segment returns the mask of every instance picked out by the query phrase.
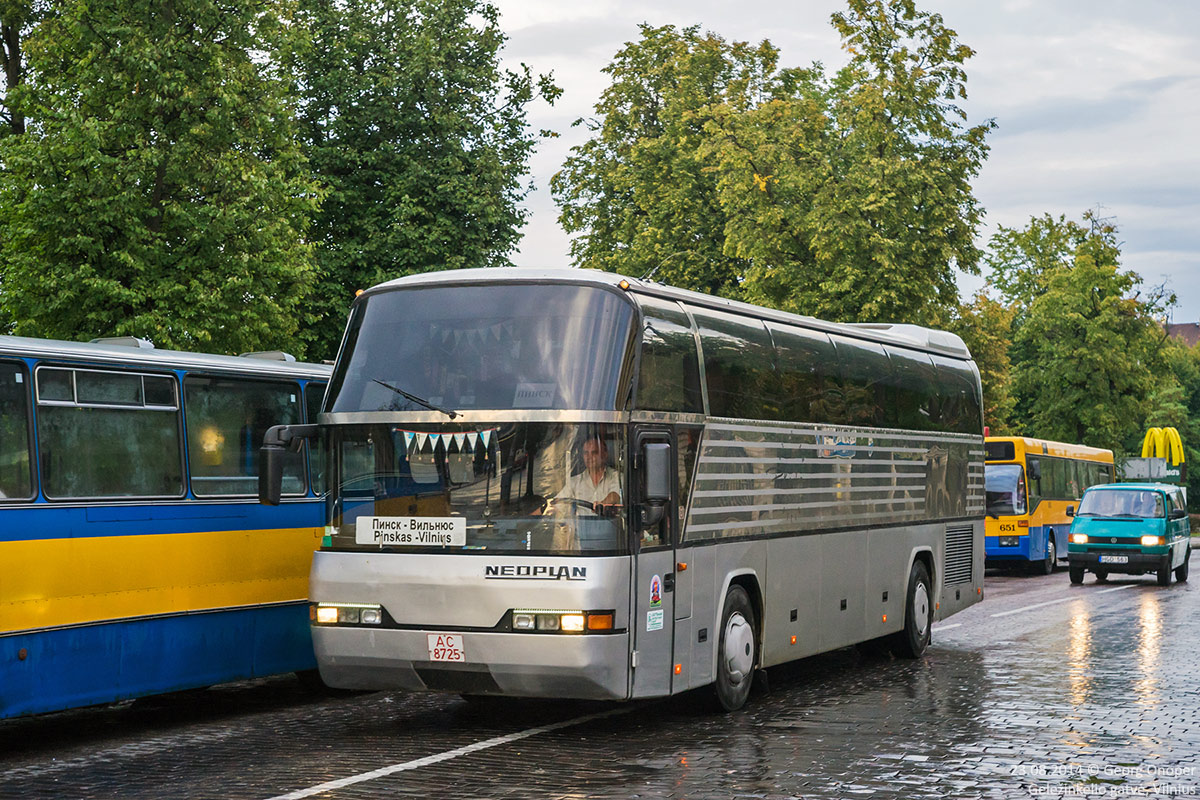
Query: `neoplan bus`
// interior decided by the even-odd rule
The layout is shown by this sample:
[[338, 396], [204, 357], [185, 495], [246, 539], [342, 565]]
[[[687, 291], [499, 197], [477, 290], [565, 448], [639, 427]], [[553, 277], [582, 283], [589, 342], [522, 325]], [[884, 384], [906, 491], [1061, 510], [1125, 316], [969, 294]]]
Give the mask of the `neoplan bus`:
[[1109, 450], [1023, 437], [986, 437], [986, 560], [989, 565], [1020, 565], [1029, 567], [1042, 574], [1050, 574], [1058, 561], [1067, 558], [1067, 537], [1072, 522], [1067, 509], [1077, 506], [1084, 491], [1091, 486], [1110, 483], [1115, 479], [1113, 453]]
[[[257, 457], [266, 429], [283, 419], [299, 423], [316, 415], [331, 368], [293, 362], [278, 354], [232, 357], [161, 351], [135, 339], [87, 344], [0, 336], [0, 661], [0, 718], [59, 710], [285, 672], [315, 672], [308, 618], [307, 579], [313, 550], [319, 544], [324, 504], [312, 488], [305, 454], [289, 454], [282, 465], [283, 503], [272, 509], [257, 503]], [[311, 464], [314, 481], [320, 464]]]
[[313, 638], [322, 679], [336, 687], [605, 699], [663, 696], [713, 684], [720, 704], [730, 710], [744, 704], [756, 669], [867, 640], [882, 639], [907, 656], [920, 656], [930, 641], [931, 624], [981, 600], [983, 572], [983, 443], [979, 373], [959, 338], [913, 326], [836, 325], [591, 270], [486, 269], [411, 276], [372, 288], [356, 299], [318, 426], [275, 428], [264, 450], [261, 497], [274, 501], [273, 459], [306, 438], [319, 438], [332, 472], [328, 527], [312, 569]]

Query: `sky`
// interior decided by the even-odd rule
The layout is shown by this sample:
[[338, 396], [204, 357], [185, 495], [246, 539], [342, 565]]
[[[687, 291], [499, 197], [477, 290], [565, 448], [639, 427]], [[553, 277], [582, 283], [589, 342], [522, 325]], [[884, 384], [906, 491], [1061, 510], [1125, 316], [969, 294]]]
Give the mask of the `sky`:
[[[977, 54], [966, 63], [969, 125], [991, 117], [999, 126], [989, 135], [990, 155], [973, 185], [986, 214], [979, 241], [983, 245], [998, 226], [1023, 227], [1031, 217], [1048, 213], [1078, 220], [1088, 208], [1116, 221], [1123, 246], [1123, 267], [1139, 272], [1147, 286], [1165, 283], [1179, 297], [1172, 322], [1200, 322], [1200, 51], [1200, 2], [1191, 0], [918, 0], [919, 9], [937, 12]], [[564, 93], [553, 107], [540, 101], [529, 106], [530, 126], [558, 131], [560, 138], [543, 141], [531, 162], [533, 189], [525, 204], [530, 214], [514, 263], [521, 266], [569, 266], [569, 238], [559, 225], [548, 182], [573, 148], [586, 140], [586, 130], [571, 123], [589, 115], [609, 80], [601, 71], [625, 43], [638, 39], [638, 24], [698, 26], [731, 41], [770, 41], [781, 49], [780, 66], [804, 66], [819, 60], [830, 74], [847, 61], [829, 16], [846, 4], [827, 0], [709, 2], [705, 0], [572, 0], [494, 0], [509, 39], [503, 55], [507, 64], [526, 63], [537, 73], [551, 72]], [[982, 287], [983, 277], [963, 275], [959, 282], [965, 297]]]

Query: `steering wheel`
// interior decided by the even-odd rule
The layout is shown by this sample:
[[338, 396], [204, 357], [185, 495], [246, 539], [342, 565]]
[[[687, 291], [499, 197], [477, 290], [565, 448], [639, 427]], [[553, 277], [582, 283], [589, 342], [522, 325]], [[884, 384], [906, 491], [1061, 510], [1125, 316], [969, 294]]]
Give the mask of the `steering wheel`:
[[556, 504], [568, 504], [575, 508], [582, 509], [595, 513], [595, 508], [593, 503], [576, 498], [570, 497], [551, 497], [546, 500], [545, 505], [547, 507]]

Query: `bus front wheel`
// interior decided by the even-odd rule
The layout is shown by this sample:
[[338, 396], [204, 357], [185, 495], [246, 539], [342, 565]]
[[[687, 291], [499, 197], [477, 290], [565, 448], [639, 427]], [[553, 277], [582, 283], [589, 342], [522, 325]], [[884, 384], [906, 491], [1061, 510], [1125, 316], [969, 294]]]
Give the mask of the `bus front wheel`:
[[913, 563], [910, 573], [907, 596], [904, 628], [895, 635], [893, 651], [897, 656], [907, 658], [919, 658], [925, 651], [930, 643], [933, 608], [931, 582], [928, 570], [922, 561], [918, 560]]
[[744, 705], [749, 694], [753, 680], [756, 655], [755, 614], [747, 592], [740, 586], [732, 586], [727, 593], [724, 605], [718, 645], [717, 673], [715, 684], [715, 698], [720, 708], [726, 711], [735, 711]]

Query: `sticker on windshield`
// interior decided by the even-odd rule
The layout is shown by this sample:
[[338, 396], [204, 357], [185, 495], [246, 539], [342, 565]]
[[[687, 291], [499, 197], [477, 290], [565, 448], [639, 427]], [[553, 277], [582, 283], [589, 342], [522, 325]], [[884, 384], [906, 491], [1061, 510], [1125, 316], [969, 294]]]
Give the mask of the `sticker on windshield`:
[[357, 518], [355, 542], [359, 544], [387, 546], [463, 546], [466, 542], [466, 517], [366, 517]]
[[551, 408], [554, 403], [556, 384], [552, 383], [517, 383], [513, 404], [513, 408]]

